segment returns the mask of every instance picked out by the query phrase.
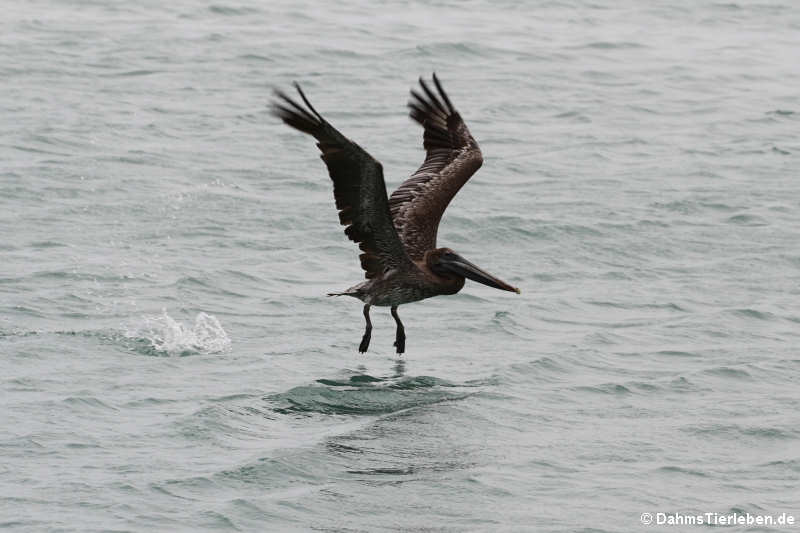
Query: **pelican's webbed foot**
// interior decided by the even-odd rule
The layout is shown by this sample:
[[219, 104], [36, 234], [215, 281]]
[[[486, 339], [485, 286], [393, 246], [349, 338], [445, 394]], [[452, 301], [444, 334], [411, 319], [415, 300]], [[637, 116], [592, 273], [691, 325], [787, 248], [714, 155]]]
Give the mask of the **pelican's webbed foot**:
[[370, 305], [366, 304], [364, 307], [363, 313], [366, 320], [366, 328], [359, 347], [359, 353], [366, 353], [371, 339], [371, 332], [372, 326], [369, 314]]
[[403, 354], [405, 350], [405, 336], [403, 332], [398, 332], [396, 339], [393, 345], [396, 347], [396, 354]]
[[359, 348], [359, 353], [366, 353], [371, 339], [371, 332], [369, 328], [365, 332], [362, 338]]
[[406, 339], [403, 325], [397, 313], [397, 306], [391, 306], [391, 313], [395, 320], [397, 325], [396, 335], [396, 339], [394, 343], [396, 350], [397, 354], [403, 354], [405, 350], [405, 341]]

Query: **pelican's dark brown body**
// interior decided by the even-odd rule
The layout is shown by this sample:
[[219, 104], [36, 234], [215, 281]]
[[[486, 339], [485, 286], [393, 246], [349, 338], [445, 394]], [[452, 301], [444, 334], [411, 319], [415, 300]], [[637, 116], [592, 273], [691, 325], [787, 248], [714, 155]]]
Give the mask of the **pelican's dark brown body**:
[[393, 269], [375, 278], [369, 279], [352, 287], [345, 292], [336, 294], [356, 297], [368, 305], [383, 306], [396, 306], [421, 300], [435, 296], [456, 294], [463, 288], [465, 281], [464, 277], [454, 276], [439, 276], [424, 262], [414, 262], [414, 267], [401, 270]]
[[359, 244], [361, 265], [367, 280], [343, 292], [330, 294], [356, 297], [365, 303], [364, 312], [367, 326], [359, 350], [365, 353], [370, 341], [372, 328], [369, 314], [370, 306], [389, 306], [397, 325], [395, 345], [398, 353], [403, 353], [405, 346], [404, 328], [397, 314], [397, 306], [435, 296], [455, 294], [464, 287], [465, 277], [502, 290], [520, 292], [516, 288], [487, 273], [448, 248], [436, 248], [436, 236], [440, 219], [451, 199], [482, 164], [480, 149], [434, 74], [433, 79], [438, 96], [420, 78], [421, 93], [411, 90], [410, 117], [424, 127], [423, 144], [427, 154], [422, 166], [388, 198], [381, 165], [365, 151], [334, 128], [314, 109], [297, 84], [297, 90], [306, 108], [280, 92], [276, 92], [281, 101], [273, 104], [273, 112], [287, 124], [316, 138], [334, 186], [334, 194], [340, 220], [348, 237]]

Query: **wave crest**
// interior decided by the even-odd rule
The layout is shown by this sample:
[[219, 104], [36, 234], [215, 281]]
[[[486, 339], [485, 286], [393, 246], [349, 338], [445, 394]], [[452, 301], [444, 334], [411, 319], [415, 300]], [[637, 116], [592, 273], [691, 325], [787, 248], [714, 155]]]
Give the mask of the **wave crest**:
[[125, 333], [126, 337], [147, 343], [148, 352], [172, 355], [188, 355], [196, 353], [222, 353], [230, 350], [232, 344], [230, 338], [216, 317], [202, 312], [197, 314], [193, 325], [186, 325], [172, 318], [164, 309], [160, 315], [148, 316], [143, 317], [142, 323], [128, 329]]

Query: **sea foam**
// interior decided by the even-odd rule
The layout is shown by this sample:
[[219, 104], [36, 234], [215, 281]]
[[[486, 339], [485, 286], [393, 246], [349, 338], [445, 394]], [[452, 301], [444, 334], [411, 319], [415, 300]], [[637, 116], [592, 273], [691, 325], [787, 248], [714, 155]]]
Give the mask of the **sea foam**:
[[230, 338], [216, 317], [203, 312], [197, 313], [193, 325], [185, 324], [172, 318], [164, 308], [160, 315], [144, 316], [139, 324], [132, 327], [127, 328], [126, 336], [148, 342], [154, 351], [172, 355], [184, 355], [192, 353], [222, 353], [228, 351], [232, 344]]

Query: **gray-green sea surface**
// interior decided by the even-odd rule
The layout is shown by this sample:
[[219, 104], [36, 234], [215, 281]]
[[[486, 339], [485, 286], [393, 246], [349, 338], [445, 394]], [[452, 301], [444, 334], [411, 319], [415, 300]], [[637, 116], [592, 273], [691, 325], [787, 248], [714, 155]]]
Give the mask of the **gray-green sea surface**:
[[[560, 532], [701, 531], [706, 525], [658, 526], [658, 519], [711, 514], [800, 518], [800, 48], [800, 10], [789, 0], [740, 2], [440, 1], [336, 2], [37, 0], [4, 3], [0, 32], [0, 529], [17, 532], [274, 531], [529, 531]], [[364, 325], [359, 301], [324, 296], [362, 280], [356, 248], [341, 232], [325, 167], [312, 141], [268, 114], [272, 90], [300, 82], [318, 111], [382, 162], [390, 192], [423, 162], [422, 130], [407, 117], [408, 89], [435, 70], [484, 152], [484, 165], [449, 206], [437, 239], [523, 291], [520, 296], [469, 282], [459, 294], [400, 307], [408, 338], [404, 358], [394, 355], [394, 322], [386, 308], [373, 308], [372, 345], [366, 355], [356, 353]], [[780, 531], [785, 526], [733, 524], [722, 531]]]

